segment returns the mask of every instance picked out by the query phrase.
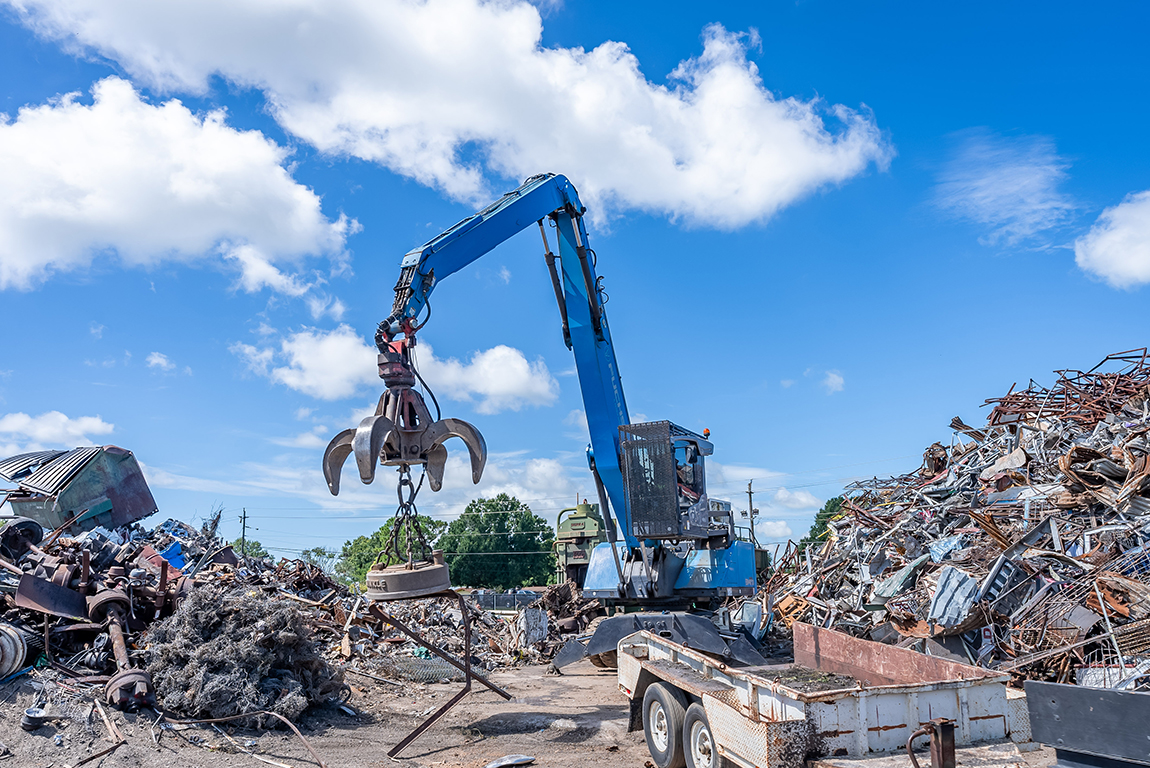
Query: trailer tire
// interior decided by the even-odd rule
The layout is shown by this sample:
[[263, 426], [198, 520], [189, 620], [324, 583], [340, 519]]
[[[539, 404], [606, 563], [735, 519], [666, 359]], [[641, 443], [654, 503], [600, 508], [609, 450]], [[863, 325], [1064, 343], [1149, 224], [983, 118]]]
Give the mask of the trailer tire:
[[687, 702], [686, 697], [678, 688], [662, 683], [655, 683], [648, 687], [643, 698], [643, 727], [648, 748], [656, 768], [682, 768], [686, 765], [682, 735]]
[[687, 768], [723, 768], [729, 765], [728, 761], [718, 753], [718, 746], [716, 742], [704, 708], [700, 703], [694, 703], [687, 709], [683, 723], [682, 740]]

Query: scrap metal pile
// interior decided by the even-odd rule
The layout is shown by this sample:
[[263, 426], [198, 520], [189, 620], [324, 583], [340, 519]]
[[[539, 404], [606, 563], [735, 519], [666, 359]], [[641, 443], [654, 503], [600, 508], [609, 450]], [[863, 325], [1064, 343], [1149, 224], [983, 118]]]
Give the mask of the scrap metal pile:
[[1034, 678], [1090, 685], [1137, 687], [1150, 678], [1150, 409], [1150, 358], [1145, 349], [1111, 355], [1089, 371], [1062, 370], [1052, 387], [1034, 383], [985, 402], [992, 407], [985, 427], [974, 428], [954, 418], [951, 444], [931, 444], [918, 471], [896, 477], [857, 482], [845, 489], [841, 515], [830, 521], [825, 540], [802, 549], [790, 546], [763, 591], [786, 627], [798, 620]]
[[[156, 705], [181, 717], [226, 717], [265, 709], [295, 719], [309, 706], [342, 700], [344, 671], [386, 683], [441, 681], [460, 677], [459, 669], [431, 655], [369, 610], [368, 602], [313, 564], [298, 560], [269, 561], [238, 556], [217, 537], [218, 515], [201, 530], [171, 519], [148, 531], [137, 525], [112, 531], [98, 527], [75, 537], [45, 532], [36, 522], [17, 518], [0, 528], [0, 679], [23, 672], [85, 690], [118, 708], [131, 709]], [[529, 663], [545, 663], [554, 651], [555, 620], [542, 609], [528, 609], [530, 622], [503, 619], [468, 602], [472, 638], [471, 661], [477, 669], [489, 670]], [[463, 624], [459, 604], [444, 597], [390, 603], [388, 614], [415, 628], [458, 660], [464, 653]], [[589, 603], [561, 589], [552, 596], [553, 610], [581, 610]]]

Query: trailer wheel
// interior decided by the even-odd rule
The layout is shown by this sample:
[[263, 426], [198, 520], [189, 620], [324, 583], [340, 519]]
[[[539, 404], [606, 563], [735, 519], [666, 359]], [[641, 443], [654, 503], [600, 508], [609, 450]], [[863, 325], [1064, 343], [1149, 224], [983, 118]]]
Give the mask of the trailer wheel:
[[723, 768], [729, 764], [719, 753], [704, 707], [698, 703], [692, 703], [684, 716], [683, 733], [684, 750], [687, 768]]
[[648, 686], [643, 699], [643, 720], [644, 732], [649, 751], [657, 768], [682, 768], [686, 765], [682, 738], [684, 719], [687, 702], [685, 695], [677, 688], [661, 683], [656, 683]]

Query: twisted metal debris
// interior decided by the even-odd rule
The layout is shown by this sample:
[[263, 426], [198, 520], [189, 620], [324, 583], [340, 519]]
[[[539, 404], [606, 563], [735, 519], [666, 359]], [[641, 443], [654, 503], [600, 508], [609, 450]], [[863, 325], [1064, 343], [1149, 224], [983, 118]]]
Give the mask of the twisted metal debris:
[[830, 522], [825, 539], [803, 550], [790, 545], [762, 593], [784, 625], [799, 620], [1032, 678], [1134, 689], [1150, 682], [1150, 394], [1150, 359], [1145, 348], [1110, 355], [1088, 371], [1060, 370], [1052, 386], [1034, 383], [985, 402], [992, 407], [985, 426], [974, 428], [955, 417], [950, 442], [929, 445], [919, 469], [901, 476], [855, 482], [845, 489], [841, 515]]

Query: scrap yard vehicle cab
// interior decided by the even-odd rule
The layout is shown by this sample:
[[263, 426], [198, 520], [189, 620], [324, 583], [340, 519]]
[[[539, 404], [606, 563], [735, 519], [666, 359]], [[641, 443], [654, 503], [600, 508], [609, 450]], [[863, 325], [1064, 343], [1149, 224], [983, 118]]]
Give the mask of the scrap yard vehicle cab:
[[[643, 628], [733, 663], [763, 664], [751, 637], [717, 608], [728, 598], [755, 593], [754, 545], [737, 538], [730, 510], [710, 503], [706, 487], [705, 459], [715, 449], [708, 437], [668, 421], [630, 422], [605, 307], [602, 278], [596, 275], [597, 258], [588, 241], [583, 206], [573, 185], [563, 175], [543, 174], [528, 178], [521, 186], [402, 257], [391, 314], [379, 324], [376, 335], [381, 375], [388, 387], [374, 415], [336, 436], [324, 453], [323, 468], [332, 494], [338, 493], [341, 465], [354, 453], [363, 483], [371, 483], [378, 464], [404, 468], [421, 464], [433, 491], [440, 489], [447, 454], [443, 441], [459, 436], [470, 450], [473, 481], [479, 482], [486, 460], [486, 446], [476, 427], [457, 419], [432, 419], [421, 395], [412, 387], [421, 380], [412, 355], [417, 333], [430, 319], [430, 298], [435, 286], [524, 229], [537, 224], [558, 310], [563, 341], [574, 356], [590, 437], [587, 455], [606, 538], [591, 549], [585, 568], [583, 591], [618, 612], [601, 623], [586, 645], [573, 640], [554, 660], [561, 667], [586, 656], [602, 666], [614, 666], [618, 639]], [[403, 577], [403, 591], [428, 593], [447, 584], [446, 565], [431, 558], [419, 562], [408, 552], [411, 574]], [[431, 580], [426, 588], [419, 587], [419, 577]]]

